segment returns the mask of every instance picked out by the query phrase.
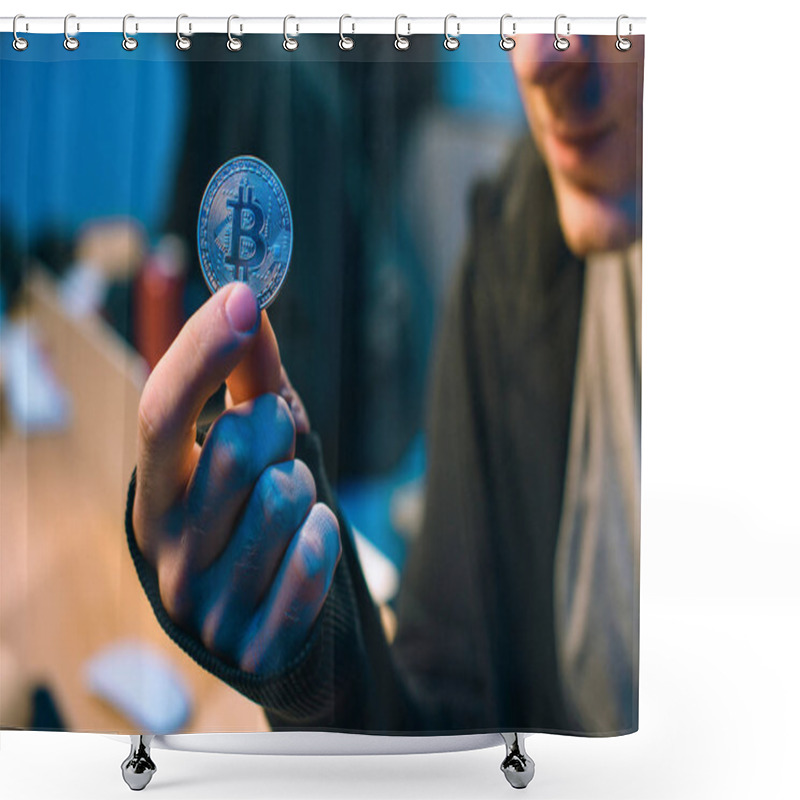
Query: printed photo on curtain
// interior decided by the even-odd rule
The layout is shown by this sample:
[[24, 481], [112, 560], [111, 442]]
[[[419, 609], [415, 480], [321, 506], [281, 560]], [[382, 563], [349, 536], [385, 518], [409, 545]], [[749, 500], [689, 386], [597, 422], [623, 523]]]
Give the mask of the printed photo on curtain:
[[0, 724], [4, 728], [162, 734], [252, 731], [318, 731], [421, 736], [518, 731], [609, 737], [638, 729], [641, 358], [643, 35], [625, 50], [612, 35], [522, 35], [500, 47], [497, 34], [457, 38], [446, 48], [440, 35], [411, 35], [404, 50], [388, 35], [327, 36], [195, 34], [184, 50], [167, 34], [139, 34], [136, 49], [120, 48], [120, 34], [81, 34], [71, 52], [58, 35], [32, 37], [23, 51], [0, 38], [0, 222], [2, 230], [1, 656]]

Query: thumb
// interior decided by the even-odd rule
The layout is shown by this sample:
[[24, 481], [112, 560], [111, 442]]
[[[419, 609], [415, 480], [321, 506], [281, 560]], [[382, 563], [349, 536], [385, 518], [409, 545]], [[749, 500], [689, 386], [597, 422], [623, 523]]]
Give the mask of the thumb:
[[251, 315], [254, 326], [256, 321], [255, 314], [259, 314], [257, 331], [252, 342], [226, 380], [232, 401], [236, 404], [249, 400], [266, 393], [279, 393], [281, 385], [281, 361], [277, 340], [265, 310], [258, 312], [254, 309], [255, 298], [249, 290], [247, 295], [243, 291], [235, 298], [241, 301], [242, 316]]

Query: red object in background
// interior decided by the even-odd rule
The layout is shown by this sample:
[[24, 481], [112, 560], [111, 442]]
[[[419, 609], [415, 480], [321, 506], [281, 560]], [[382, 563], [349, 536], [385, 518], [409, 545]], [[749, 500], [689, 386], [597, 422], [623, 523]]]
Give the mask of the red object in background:
[[151, 370], [164, 354], [184, 323], [184, 306], [183, 302], [186, 268], [186, 252], [182, 242], [175, 236], [164, 236], [154, 251], [147, 258], [136, 280], [134, 299], [134, 338], [137, 349], [147, 362]]

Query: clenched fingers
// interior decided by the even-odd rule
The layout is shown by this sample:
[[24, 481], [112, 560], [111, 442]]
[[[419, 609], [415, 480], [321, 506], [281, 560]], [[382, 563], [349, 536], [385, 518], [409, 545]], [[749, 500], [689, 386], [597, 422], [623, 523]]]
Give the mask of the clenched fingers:
[[238, 663], [244, 671], [260, 674], [269, 674], [281, 668], [298, 653], [309, 634], [326, 600], [341, 553], [340, 534], [337, 519], [327, 506], [317, 503], [291, 541], [270, 591], [257, 610], [243, 638]]

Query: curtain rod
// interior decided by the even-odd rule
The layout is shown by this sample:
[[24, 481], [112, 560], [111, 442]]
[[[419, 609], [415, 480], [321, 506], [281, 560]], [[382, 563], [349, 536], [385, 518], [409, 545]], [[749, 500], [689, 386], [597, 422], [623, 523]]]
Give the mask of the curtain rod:
[[[345, 15], [341, 21], [339, 17], [309, 17], [291, 15], [287, 17], [232, 17], [230, 31], [236, 35], [259, 34], [283, 34], [286, 30], [292, 37], [306, 33], [323, 34], [395, 34], [397, 30], [401, 36], [421, 34], [445, 34], [445, 21], [444, 17], [358, 17]], [[561, 35], [615, 35], [617, 31], [617, 17], [573, 17], [559, 14], [558, 29]], [[69, 15], [67, 28], [70, 37], [86, 33], [122, 33], [123, 21], [121, 17], [87, 17]], [[447, 22], [447, 31], [453, 36], [494, 33], [500, 35], [500, 17], [461, 17], [450, 15]], [[517, 17], [504, 14], [503, 31], [508, 35], [539, 33], [553, 35], [556, 17]], [[146, 33], [176, 33], [176, 17], [138, 17], [129, 14], [124, 28], [128, 36]], [[65, 34], [65, 17], [29, 17], [20, 15], [17, 21], [16, 34]], [[200, 33], [227, 33], [229, 17], [194, 17], [181, 14], [180, 29], [183, 36]], [[645, 17], [625, 17], [620, 30], [623, 36], [645, 34]], [[13, 32], [14, 17], [0, 17], [0, 32]]]

